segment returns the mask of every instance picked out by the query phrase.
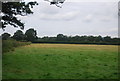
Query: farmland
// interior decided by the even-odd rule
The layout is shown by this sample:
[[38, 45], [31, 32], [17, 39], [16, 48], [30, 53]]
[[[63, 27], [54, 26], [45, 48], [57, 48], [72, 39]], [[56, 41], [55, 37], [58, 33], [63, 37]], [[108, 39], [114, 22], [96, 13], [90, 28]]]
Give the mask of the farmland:
[[14, 51], [8, 52], [4, 54], [3, 55], [3, 79], [117, 79], [118, 75], [118, 46], [110, 45], [89, 45], [71, 44], [33, 44], [29, 45], [16, 48]]

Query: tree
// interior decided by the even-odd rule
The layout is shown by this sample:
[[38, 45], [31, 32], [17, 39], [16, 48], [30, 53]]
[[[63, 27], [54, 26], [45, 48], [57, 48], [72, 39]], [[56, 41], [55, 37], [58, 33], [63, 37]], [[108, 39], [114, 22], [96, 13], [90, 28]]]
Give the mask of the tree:
[[57, 36], [57, 40], [60, 41], [62, 41], [64, 36], [63, 34], [58, 34]]
[[57, 37], [57, 41], [67, 41], [67, 36], [66, 36], [62, 34], [58, 34]]
[[80, 41], [80, 36], [77, 35], [71, 38], [73, 39], [71, 40], [76, 41]]
[[104, 41], [106, 42], [110, 42], [111, 41], [111, 37], [110, 36], [106, 36], [105, 38], [104, 36]]
[[24, 29], [24, 23], [16, 17], [17, 15], [24, 16], [28, 15], [29, 14], [33, 14], [32, 10], [30, 9], [33, 8], [34, 5], [38, 5], [38, 3], [36, 2], [29, 2], [26, 4], [27, 3], [20, 1], [22, 2], [11, 2], [3, 1], [2, 4], [2, 15], [3, 13], [2, 20], [2, 29], [4, 29], [7, 25], [11, 25], [15, 27], [21, 27], [19, 28]]
[[98, 35], [100, 36], [95, 36], [94, 39], [95, 42], [99, 42], [103, 41], [103, 40], [102, 36]]
[[93, 42], [94, 40], [94, 36], [87, 36], [87, 41], [89, 42]]
[[[10, 2], [5, 0], [5, 1], [2, 2], [2, 10], [1, 9], [0, 12], [2, 11], [2, 18], [0, 16], [1, 24], [2, 22], [2, 27], [0, 27], [1, 28], [4, 30], [4, 28], [8, 25], [10, 25], [16, 27], [21, 27], [19, 28], [24, 29], [24, 23], [16, 17], [17, 15], [24, 16], [28, 15], [29, 14], [33, 14], [32, 10], [30, 9], [34, 7], [33, 6], [37, 5], [39, 4], [35, 1], [36, 2], [30, 2], [26, 3], [21, 0], [18, 2]], [[44, 1], [48, 1], [51, 3], [49, 4], [54, 4], [58, 7], [62, 7], [58, 5], [60, 4], [63, 4], [65, 0], [55, 0], [49, 1], [51, 0], [46, 0]], [[1, 5], [1, 1], [0, 3]]]
[[2, 33], [2, 39], [4, 40], [8, 40], [6, 39], [10, 38], [11, 35], [8, 33], [4, 33], [3, 35]]
[[59, 6], [64, 3], [65, 0], [44, 0], [50, 2], [50, 5], [56, 5], [58, 7], [62, 8], [62, 6]]
[[14, 39], [18, 41], [23, 40], [25, 39], [25, 35], [24, 34], [21, 30], [18, 30], [14, 33], [13, 38]]
[[28, 29], [25, 34], [26, 38], [27, 41], [31, 41], [32, 42], [37, 39], [37, 34], [36, 29], [35, 31], [32, 27], [31, 29]]

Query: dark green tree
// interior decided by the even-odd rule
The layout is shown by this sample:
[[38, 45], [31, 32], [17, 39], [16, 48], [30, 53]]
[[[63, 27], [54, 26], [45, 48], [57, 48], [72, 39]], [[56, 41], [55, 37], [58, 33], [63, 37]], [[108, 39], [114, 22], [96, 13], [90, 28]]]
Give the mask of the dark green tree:
[[104, 41], [106, 42], [110, 42], [111, 41], [111, 37], [110, 36], [106, 36], [105, 38], [104, 36]]
[[4, 40], [8, 40], [6, 39], [10, 38], [11, 35], [8, 33], [4, 33], [3, 35], [2, 33], [2, 39]]
[[30, 9], [33, 8], [34, 5], [38, 5], [38, 3], [36, 2], [30, 2], [26, 3], [21, 1], [19, 2], [9, 2], [5, 1], [3, 2], [2, 3], [2, 13], [3, 15], [1, 21], [2, 19], [2, 29], [4, 29], [7, 25], [11, 25], [15, 27], [21, 27], [19, 28], [24, 29], [24, 23], [16, 17], [17, 15], [24, 16], [28, 15], [29, 14], [33, 14], [32, 10]]
[[24, 34], [21, 30], [17, 30], [14, 34], [13, 36], [13, 40], [14, 38], [15, 40], [20, 41], [25, 39], [25, 35]]
[[32, 27], [31, 29], [28, 29], [25, 34], [26, 38], [27, 41], [31, 41], [32, 42], [38, 38], [37, 35], [36, 29], [35, 31]]
[[87, 39], [88, 42], [93, 42], [94, 40], [94, 36], [88, 36]]
[[71, 40], [76, 41], [80, 41], [80, 36], [77, 35], [71, 38], [73, 39]]
[[95, 42], [99, 42], [103, 41], [103, 40], [102, 36], [98, 35], [100, 36], [95, 36], [94, 39]]
[[62, 34], [58, 34], [57, 37], [57, 41], [66, 41], [67, 40], [67, 36], [66, 36]]

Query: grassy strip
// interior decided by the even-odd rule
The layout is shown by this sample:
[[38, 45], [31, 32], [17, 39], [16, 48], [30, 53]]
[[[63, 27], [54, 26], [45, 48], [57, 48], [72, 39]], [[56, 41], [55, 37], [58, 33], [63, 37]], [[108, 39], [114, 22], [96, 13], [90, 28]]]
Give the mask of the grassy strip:
[[32, 42], [22, 42], [14, 40], [3, 40], [2, 43], [2, 51], [3, 53], [11, 51], [13, 51], [15, 47], [23, 46], [28, 45], [32, 44], [30, 43]]

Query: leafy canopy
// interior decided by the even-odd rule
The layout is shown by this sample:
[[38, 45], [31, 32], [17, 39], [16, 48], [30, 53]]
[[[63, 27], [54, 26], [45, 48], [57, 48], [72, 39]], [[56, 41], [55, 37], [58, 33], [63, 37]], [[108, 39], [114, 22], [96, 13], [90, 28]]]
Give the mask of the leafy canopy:
[[31, 41], [31, 42], [37, 39], [37, 34], [36, 29], [35, 31], [32, 27], [31, 29], [28, 29], [25, 33], [26, 39], [27, 41]]
[[16, 41], [24, 40], [25, 39], [25, 35], [24, 34], [21, 30], [18, 30], [14, 33], [13, 38], [14, 39], [18, 40]]
[[4, 29], [7, 25], [11, 25], [15, 27], [21, 27], [19, 28], [24, 29], [24, 23], [16, 17], [17, 15], [24, 16], [28, 15], [29, 14], [33, 14], [32, 10], [30, 9], [32, 9], [34, 5], [38, 5], [38, 3], [36, 2], [30, 2], [26, 3], [21, 1], [22, 2], [2, 2], [2, 14], [3, 14], [1, 22], [2, 22], [2, 29]]
[[8, 40], [6, 39], [10, 38], [11, 35], [8, 33], [4, 33], [3, 35], [2, 33], [2, 39], [4, 40]]

